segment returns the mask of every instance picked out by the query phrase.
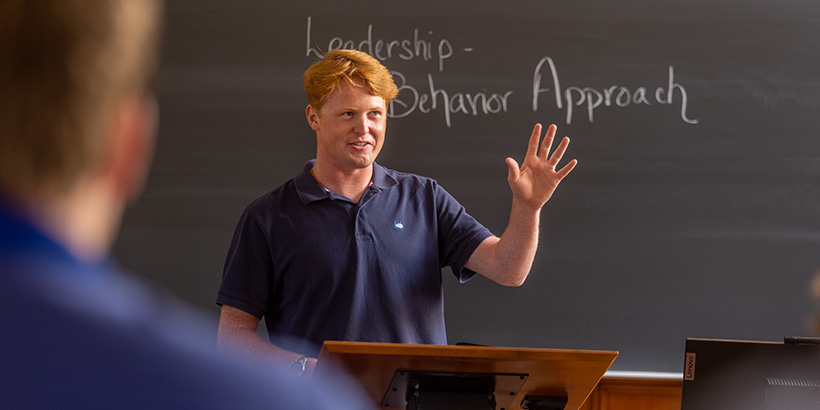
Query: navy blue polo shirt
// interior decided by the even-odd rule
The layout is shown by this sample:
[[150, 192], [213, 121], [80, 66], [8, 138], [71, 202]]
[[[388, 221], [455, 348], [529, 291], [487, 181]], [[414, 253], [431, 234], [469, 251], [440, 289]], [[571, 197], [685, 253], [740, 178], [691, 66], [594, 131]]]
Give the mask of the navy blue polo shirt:
[[272, 342], [283, 348], [314, 356], [324, 340], [335, 340], [446, 345], [441, 268], [449, 266], [462, 283], [476, 274], [464, 266], [476, 247], [492, 233], [469, 215], [459, 203], [432, 179], [387, 169], [373, 163], [373, 182], [357, 203], [323, 188], [309, 173], [315, 161], [309, 161], [298, 176], [251, 203], [240, 218], [227, 257], [217, 301], [265, 319]]

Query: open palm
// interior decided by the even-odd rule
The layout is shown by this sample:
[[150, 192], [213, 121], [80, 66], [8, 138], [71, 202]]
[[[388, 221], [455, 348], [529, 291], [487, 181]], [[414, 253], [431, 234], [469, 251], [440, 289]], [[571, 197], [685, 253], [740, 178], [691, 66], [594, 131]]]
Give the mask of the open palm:
[[540, 209], [548, 201], [559, 184], [573, 169], [578, 162], [574, 159], [558, 170], [557, 168], [570, 142], [569, 137], [564, 137], [554, 151], [550, 157], [549, 153], [557, 128], [554, 124], [549, 127], [543, 141], [539, 144], [542, 128], [541, 124], [536, 124], [530, 138], [525, 158], [521, 166], [512, 158], [507, 158], [506, 161], [509, 168], [508, 179], [514, 198], [522, 204], [533, 209]]

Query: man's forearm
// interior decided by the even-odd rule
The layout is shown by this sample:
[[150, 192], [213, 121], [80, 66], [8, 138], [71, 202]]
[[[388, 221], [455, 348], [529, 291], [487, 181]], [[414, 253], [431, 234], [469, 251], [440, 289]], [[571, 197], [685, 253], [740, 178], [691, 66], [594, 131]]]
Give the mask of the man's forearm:
[[501, 237], [491, 237], [484, 241], [476, 250], [468, 262], [467, 267], [500, 284], [507, 286], [521, 286], [530, 272], [537, 248], [539, 235], [540, 209], [534, 210], [526, 207], [513, 200], [509, 222], [507, 228]]
[[[217, 336], [217, 345], [219, 349], [234, 352], [253, 361], [264, 361], [273, 365], [287, 368], [303, 355], [279, 347], [271, 343], [256, 332], [258, 321], [255, 317], [232, 307], [225, 305], [222, 309]], [[315, 365], [317, 359], [309, 359], [306, 365], [305, 373], [309, 374]]]

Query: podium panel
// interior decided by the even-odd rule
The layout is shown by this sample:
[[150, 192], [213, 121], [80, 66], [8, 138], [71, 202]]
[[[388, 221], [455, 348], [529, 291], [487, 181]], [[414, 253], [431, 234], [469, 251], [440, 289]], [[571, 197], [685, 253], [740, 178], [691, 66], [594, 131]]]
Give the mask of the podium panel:
[[[617, 356], [619, 352], [603, 351], [465, 346], [419, 345], [380, 343], [326, 341], [321, 350], [316, 372], [320, 373], [326, 368], [333, 364], [343, 367], [359, 382], [378, 405], [384, 409], [404, 409], [407, 405], [406, 400], [395, 401], [396, 392], [414, 383], [418, 385], [418, 378], [411, 380], [417, 374], [446, 376], [450, 375], [458, 379], [482, 379], [484, 384], [488, 378], [494, 377], [489, 390], [495, 394], [496, 410], [511, 410], [551, 408], [545, 403], [555, 398], [565, 398], [565, 410], [576, 410], [580, 408]], [[394, 381], [404, 377], [408, 382]], [[411, 392], [405, 392], [405, 399], [409, 398]]]

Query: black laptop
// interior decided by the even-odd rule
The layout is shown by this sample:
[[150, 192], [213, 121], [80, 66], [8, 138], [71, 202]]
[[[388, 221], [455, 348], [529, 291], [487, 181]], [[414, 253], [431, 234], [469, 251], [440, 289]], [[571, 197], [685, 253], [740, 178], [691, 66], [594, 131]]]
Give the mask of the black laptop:
[[806, 338], [789, 338], [783, 342], [771, 342], [701, 339], [687, 339], [684, 360], [682, 410], [820, 410], [820, 339]]

